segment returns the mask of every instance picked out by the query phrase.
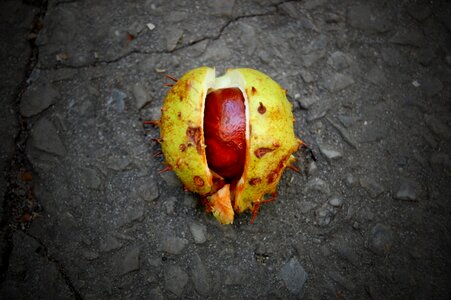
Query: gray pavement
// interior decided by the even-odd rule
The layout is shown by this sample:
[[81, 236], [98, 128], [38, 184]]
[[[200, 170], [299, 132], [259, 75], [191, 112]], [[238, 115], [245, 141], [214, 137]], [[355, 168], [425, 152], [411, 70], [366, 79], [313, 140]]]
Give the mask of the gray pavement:
[[[451, 3], [447, 1], [334, 1], [316, 0], [294, 1], [150, 1], [0, 1], [0, 76], [1, 192], [0, 299], [152, 299], [199, 298], [224, 299], [450, 299], [451, 293], [451, 83]], [[254, 225], [248, 212], [237, 217], [233, 225], [223, 226], [201, 208], [195, 195], [185, 192], [173, 172], [159, 174], [164, 158], [152, 156], [160, 147], [150, 140], [159, 136], [157, 128], [143, 128], [142, 119], [157, 119], [166, 89], [165, 73], [177, 77], [201, 65], [216, 66], [218, 76], [228, 67], [251, 67], [266, 73], [286, 88], [294, 109], [296, 134], [312, 148], [317, 160], [305, 153], [298, 153], [302, 175], [287, 170], [279, 186], [277, 201], [263, 205]]]

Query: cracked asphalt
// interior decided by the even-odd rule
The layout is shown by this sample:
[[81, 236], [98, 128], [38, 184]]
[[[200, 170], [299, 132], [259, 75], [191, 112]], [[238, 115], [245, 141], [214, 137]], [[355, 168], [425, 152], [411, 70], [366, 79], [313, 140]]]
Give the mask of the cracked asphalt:
[[[242, 299], [451, 299], [451, 262], [451, 5], [449, 1], [333, 1], [317, 0], [291, 1], [260, 0], [164, 1], [99, 1], [5, 0], [0, 2], [0, 93], [1, 97], [0, 197], [0, 299], [172, 299], [179, 298]], [[294, 132], [312, 148], [312, 154], [298, 153], [299, 174], [287, 170], [278, 188], [278, 200], [262, 206], [254, 225], [248, 212], [237, 217], [233, 225], [223, 226], [203, 210], [194, 194], [185, 191], [173, 172], [159, 173], [165, 158], [154, 156], [160, 146], [151, 140], [159, 137], [158, 129], [143, 126], [142, 120], [159, 118], [161, 105], [167, 91], [165, 75], [179, 77], [192, 68], [204, 65], [215, 67], [218, 76], [230, 67], [248, 67], [263, 71], [287, 89], [296, 120]]]

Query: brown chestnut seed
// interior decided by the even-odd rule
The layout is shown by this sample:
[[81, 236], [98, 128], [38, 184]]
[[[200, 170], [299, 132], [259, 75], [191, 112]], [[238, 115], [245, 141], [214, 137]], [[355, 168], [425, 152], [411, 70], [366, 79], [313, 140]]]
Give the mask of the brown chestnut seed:
[[246, 155], [246, 139], [245, 135], [246, 123], [245, 115], [244, 98], [239, 88], [227, 88], [213, 91], [208, 94], [205, 102], [204, 119], [204, 133], [208, 166], [214, 171], [228, 181], [237, 180], [241, 177], [244, 167]]

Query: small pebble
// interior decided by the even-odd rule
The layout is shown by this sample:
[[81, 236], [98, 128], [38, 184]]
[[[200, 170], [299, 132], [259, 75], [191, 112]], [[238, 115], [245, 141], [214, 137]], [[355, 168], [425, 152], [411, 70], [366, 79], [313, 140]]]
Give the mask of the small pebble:
[[373, 199], [374, 198], [375, 198], [382, 194], [385, 190], [384, 187], [373, 179], [368, 177], [362, 177], [364, 178], [360, 178], [359, 182], [362, 188], [363, 187]]
[[175, 255], [180, 254], [188, 243], [188, 240], [184, 239], [185, 238], [171, 237], [166, 237], [163, 242], [162, 245], [162, 250], [170, 254], [174, 254]]
[[327, 62], [327, 63], [337, 71], [341, 71], [349, 67], [349, 62], [348, 64], [349, 59], [348, 56], [344, 53], [340, 51], [334, 51], [330, 56]]
[[320, 145], [320, 150], [323, 155], [330, 161], [333, 161], [338, 159], [342, 157], [342, 153], [339, 151], [329, 146], [325, 145]]
[[212, 279], [205, 265], [198, 254], [195, 253], [192, 265], [191, 279], [197, 292], [201, 295], [205, 297], [209, 294], [211, 289]]
[[174, 213], [175, 207], [176, 201], [177, 203], [177, 198], [173, 197], [170, 197], [166, 200], [165, 200], [164, 204], [166, 211], [167, 214], [171, 214]]
[[192, 222], [189, 226], [191, 233], [194, 239], [195, 243], [200, 244], [205, 243], [206, 241], [206, 237], [207, 227], [204, 225], [196, 222]]
[[330, 195], [330, 189], [329, 184], [325, 181], [319, 178], [313, 178], [307, 182], [306, 187], [307, 192], [317, 191], [328, 195], [329, 193]]
[[185, 271], [184, 271], [177, 265], [170, 265], [165, 269], [164, 274], [165, 289], [171, 292], [176, 295], [178, 299], [179, 298], [181, 297], [185, 287], [188, 282], [188, 276]]
[[355, 82], [351, 76], [345, 74], [337, 73], [336, 74], [330, 75], [326, 75], [323, 79], [323, 86], [330, 92], [334, 93], [344, 89], [350, 86], [355, 83]]
[[345, 184], [349, 187], [354, 187], [356, 186], [358, 182], [354, 175], [353, 175], [349, 173], [348, 173], [345, 178]]
[[126, 94], [120, 90], [117, 89], [113, 89], [110, 97], [108, 103], [109, 104], [115, 103], [117, 111], [119, 112], [123, 112], [125, 108], [125, 99], [127, 96], [127, 94]]
[[319, 174], [319, 170], [316, 163], [313, 161], [309, 163], [308, 167], [308, 171], [307, 173], [309, 177], [313, 177], [318, 175]]
[[306, 70], [304, 69], [300, 71], [301, 76], [304, 82], [307, 83], [311, 83], [315, 81], [315, 80], [312, 74]]
[[329, 204], [335, 207], [341, 207], [343, 203], [343, 198], [336, 196], [333, 197], [329, 199]]
[[138, 196], [143, 200], [147, 202], [152, 202], [159, 198], [159, 194], [160, 195], [158, 184], [153, 180], [149, 180], [144, 183], [138, 188]]
[[149, 103], [151, 99], [150, 98], [147, 93], [143, 85], [139, 83], [136, 83], [132, 88], [132, 92], [136, 102], [136, 107], [138, 110], [142, 108], [147, 104]]
[[308, 276], [304, 269], [296, 258], [291, 258], [282, 268], [279, 273], [279, 276], [283, 281], [290, 292], [297, 295], [301, 292], [306, 281]]
[[346, 215], [345, 219], [348, 220], [352, 219], [354, 216], [356, 211], [354, 207], [353, 206], [349, 206], [347, 211], [347, 215]]
[[165, 34], [166, 40], [166, 47], [167, 51], [171, 51], [175, 50], [179, 41], [182, 37], [183, 33], [183, 30], [179, 28], [175, 27], [168, 27]]
[[59, 135], [59, 131], [51, 121], [47, 118], [43, 117], [36, 122], [31, 131], [31, 145], [35, 148], [57, 156], [63, 157], [68, 153]]
[[152, 23], [147, 23], [146, 25], [148, 29], [152, 31], [154, 28], [155, 30], [155, 25]]
[[395, 199], [400, 200], [410, 201], [414, 201], [418, 200], [418, 184], [408, 179], [402, 179], [400, 183], [397, 191], [394, 196]]
[[391, 249], [393, 245], [394, 235], [392, 230], [389, 226], [382, 224], [377, 224], [370, 230], [369, 241], [369, 246], [370, 250], [379, 255], [384, 255], [388, 253]]
[[303, 109], [308, 109], [319, 100], [318, 96], [302, 97], [299, 95], [300, 100], [299, 98], [298, 102]]
[[334, 215], [332, 210], [327, 207], [327, 205], [323, 205], [322, 207], [318, 208], [315, 212], [317, 224], [320, 226], [326, 226], [331, 222], [333, 215]]

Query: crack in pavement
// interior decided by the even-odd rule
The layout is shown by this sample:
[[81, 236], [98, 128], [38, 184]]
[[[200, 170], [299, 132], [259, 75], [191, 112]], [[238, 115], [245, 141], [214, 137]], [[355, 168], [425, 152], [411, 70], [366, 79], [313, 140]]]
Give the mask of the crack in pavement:
[[[94, 68], [101, 65], [116, 63], [132, 55], [137, 54], [142, 55], [165, 54], [171, 54], [188, 48], [204, 41], [213, 41], [217, 40], [221, 38], [225, 31], [230, 25], [243, 19], [258, 17], [262, 17], [280, 14], [279, 6], [285, 3], [294, 2], [300, 2], [297, 0], [288, 0], [269, 5], [269, 7], [273, 7], [274, 10], [267, 12], [263, 13], [251, 14], [242, 15], [231, 18], [224, 24], [219, 28], [219, 32], [214, 35], [208, 35], [199, 39], [190, 42], [179, 46], [172, 50], [159, 50], [145, 51], [138, 49], [134, 49], [123, 54], [115, 58], [107, 60], [99, 60], [83, 65], [72, 65], [68, 64], [60, 63], [52, 67], [45, 67], [40, 69], [45, 71], [63, 69], [81, 69]], [[61, 4], [75, 2], [74, 0], [69, 2], [61, 2]]]
[[[19, 220], [17, 220], [18, 214], [21, 215], [26, 202], [26, 195], [18, 195], [16, 191], [21, 189], [17, 176], [21, 169], [26, 165], [28, 170], [32, 168], [25, 155], [25, 148], [28, 132], [26, 122], [19, 112], [19, 107], [22, 96], [28, 86], [27, 82], [38, 61], [38, 48], [35, 44], [33, 39], [29, 39], [29, 46], [31, 49], [26, 68], [27, 70], [22, 80], [17, 86], [13, 104], [19, 127], [16, 135], [14, 139], [15, 148], [13, 157], [10, 159], [9, 168], [5, 179], [7, 186], [4, 196], [3, 209], [3, 214], [0, 225], [1, 230], [3, 234], [2, 239], [5, 240], [6, 244], [1, 254], [2, 258], [0, 268], [0, 284], [4, 282], [9, 265], [10, 256], [13, 249], [12, 237], [18, 226]], [[29, 31], [32, 32], [38, 30], [39, 22], [45, 15], [47, 8], [47, 1], [45, 0], [35, 5], [40, 7], [35, 15], [31, 25], [35, 26]]]
[[[0, 255], [2, 256], [0, 268], [0, 285], [4, 282], [6, 278], [9, 266], [11, 254], [14, 246], [12, 239], [13, 235], [19, 228], [21, 222], [19, 217], [26, 211], [28, 198], [26, 193], [20, 195], [16, 192], [24, 187], [19, 183], [18, 174], [22, 169], [33, 170], [25, 154], [25, 147], [29, 132], [26, 119], [19, 114], [19, 107], [22, 96], [29, 84], [28, 81], [32, 72], [38, 63], [39, 53], [39, 48], [35, 43], [35, 39], [29, 39], [29, 46], [31, 50], [27, 65], [27, 70], [22, 80], [16, 89], [16, 94], [14, 102], [15, 113], [18, 120], [19, 128], [14, 139], [16, 147], [14, 154], [10, 161], [10, 165], [5, 179], [7, 183], [7, 187], [5, 192], [3, 206], [3, 215], [1, 219], [0, 226], [2, 234], [2, 238], [5, 242], [5, 247]], [[65, 283], [72, 292], [76, 299], [83, 299], [80, 293], [76, 290], [69, 277], [64, 271], [64, 267], [59, 261], [52, 257], [47, 255], [47, 247], [39, 239], [24, 231], [24, 233], [38, 242], [45, 251], [45, 257], [50, 261], [56, 264], [61, 275]], [[29, 32], [38, 31], [39, 22], [45, 17], [48, 6], [48, 1], [44, 0], [34, 5], [39, 7], [32, 23], [34, 27]], [[34, 208], [40, 206], [36, 204]]]
[[356, 142], [353, 140], [345, 128], [332, 120], [330, 117], [326, 117], [325, 119], [334, 127], [346, 143], [354, 149], [358, 149]]
[[[39, 164], [41, 158], [37, 152], [34, 184], [42, 183], [38, 201], [54, 209], [34, 222], [28, 231], [43, 243], [14, 228], [9, 269], [3, 286], [33, 293], [35, 288], [45, 296], [47, 287], [57, 286], [67, 298], [100, 298], [104, 297], [135, 298], [145, 295], [152, 297], [209, 298], [230, 296], [245, 297], [291, 298], [304, 294], [317, 298], [334, 298], [337, 294], [349, 298], [393, 298], [429, 294], [442, 299], [448, 294], [446, 259], [446, 232], [449, 158], [446, 140], [449, 136], [446, 102], [448, 74], [445, 31], [431, 16], [424, 22], [430, 35], [426, 40], [439, 46], [433, 49], [391, 44], [392, 32], [383, 35], [367, 33], [373, 27], [371, 18], [356, 17], [368, 29], [350, 28], [345, 19], [356, 3], [347, 0], [336, 9], [323, 0], [282, 4], [274, 9], [244, 5], [232, 15], [189, 23], [182, 33], [165, 31], [172, 43], [164, 44], [165, 36], [145, 32], [133, 43], [126, 42], [121, 28], [127, 20], [117, 23], [119, 35], [109, 45], [111, 31], [100, 31], [97, 44], [90, 44], [94, 35], [70, 42], [66, 64], [81, 65], [95, 62], [109, 64], [81, 70], [51, 70], [57, 64], [52, 54], [61, 44], [52, 39], [49, 45], [39, 49], [39, 60], [50, 69], [41, 75], [35, 67], [33, 84], [49, 83], [60, 94], [54, 111], [24, 119], [28, 123], [45, 118], [64, 130], [55, 135], [68, 150], [61, 165], [46, 169]], [[270, 73], [278, 83], [294, 92], [287, 95], [295, 119], [294, 132], [308, 144], [295, 153], [302, 176], [287, 174], [280, 184], [281, 206], [267, 212], [265, 221], [246, 227], [247, 214], [241, 215], [229, 231], [214, 225], [214, 216], [204, 217], [195, 194], [183, 192], [177, 177], [160, 177], [154, 169], [163, 158], [150, 159], [149, 152], [157, 149], [147, 141], [158, 133], [141, 128], [141, 118], [158, 119], [163, 92], [159, 77], [172, 68], [177, 72], [196, 61], [235, 65], [245, 64]], [[419, 25], [404, 5], [392, 4], [382, 8], [390, 16], [394, 13], [404, 17], [389, 30]], [[177, 25], [191, 15], [184, 11], [173, 19]], [[249, 254], [245, 259], [231, 255], [222, 248]], [[381, 4], [366, 4], [368, 15]], [[10, 202], [21, 202], [19, 191], [15, 191]], [[58, 211], [70, 214], [58, 222]], [[230, 274], [227, 278], [215, 277], [216, 272]], [[320, 57], [307, 56], [313, 51], [321, 52]], [[420, 37], [426, 34], [422, 26], [418, 27]], [[350, 88], [337, 89], [353, 80]], [[84, 26], [74, 34], [87, 33]], [[46, 19], [50, 25], [51, 12], [49, 8]], [[264, 272], [254, 271], [266, 264]], [[317, 9], [307, 5], [322, 3]], [[78, 43], [83, 49], [71, 48]], [[314, 123], [318, 115], [324, 119]], [[332, 289], [321, 289], [328, 284]]]
[[25, 234], [34, 240], [40, 245], [41, 249], [36, 249], [36, 253], [40, 255], [56, 265], [59, 273], [70, 290], [73, 294], [75, 298], [75, 299], [80, 300], [84, 299], [83, 298], [81, 294], [75, 287], [70, 278], [68, 274], [66, 274], [64, 266], [61, 262], [54, 257], [48, 254], [48, 248], [43, 241], [28, 232], [24, 231]]
[[60, 1], [55, 3], [54, 6], [55, 7], [66, 4], [76, 3], [80, 1], [74, 0], [67, 0], [65, 1]]

